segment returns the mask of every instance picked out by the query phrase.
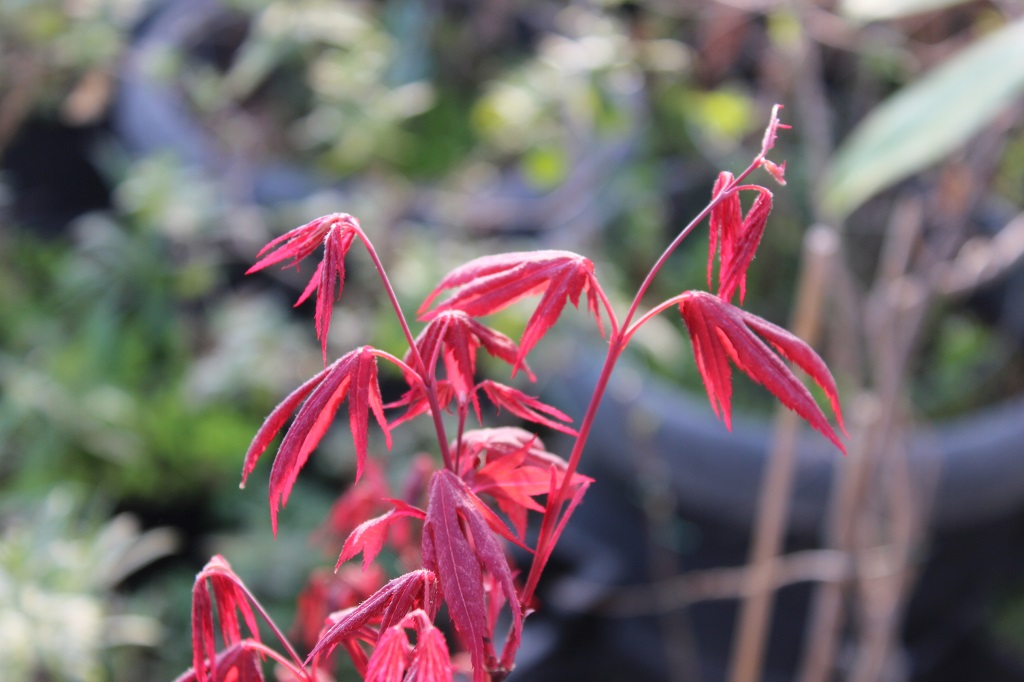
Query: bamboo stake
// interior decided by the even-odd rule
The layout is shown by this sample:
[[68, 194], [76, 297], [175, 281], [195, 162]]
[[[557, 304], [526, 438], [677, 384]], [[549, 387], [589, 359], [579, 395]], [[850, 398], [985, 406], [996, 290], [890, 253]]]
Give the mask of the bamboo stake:
[[[773, 602], [774, 571], [778, 564], [776, 560], [782, 547], [788, 513], [795, 457], [796, 440], [800, 425], [800, 418], [790, 410], [780, 409], [776, 414], [774, 438], [767, 462], [759, 499], [753, 542], [748, 563], [751, 568], [746, 598], [741, 605], [739, 623], [731, 658], [729, 682], [756, 682], [762, 670], [765, 646]], [[797, 290], [797, 299], [791, 328], [797, 336], [812, 344], [818, 334], [830, 267], [838, 251], [839, 243], [838, 235], [832, 228], [818, 224], [809, 230], [804, 240], [802, 264]]]

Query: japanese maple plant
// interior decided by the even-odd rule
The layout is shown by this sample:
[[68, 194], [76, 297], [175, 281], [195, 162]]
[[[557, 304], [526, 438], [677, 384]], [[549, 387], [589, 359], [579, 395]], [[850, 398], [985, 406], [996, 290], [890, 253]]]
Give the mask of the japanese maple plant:
[[[178, 679], [208, 682], [262, 680], [264, 659], [276, 661], [278, 679], [312, 682], [331, 679], [333, 657], [343, 650], [366, 681], [451, 680], [456, 672], [471, 675], [473, 682], [503, 681], [513, 670], [524, 621], [534, 608], [538, 582], [562, 532], [592, 480], [577, 471], [599, 405], [615, 365], [638, 330], [655, 316], [676, 307], [689, 333], [697, 365], [714, 411], [729, 427], [731, 411], [731, 363], [764, 387], [841, 449], [844, 445], [812, 395], [785, 361], [801, 367], [824, 391], [843, 430], [836, 385], [825, 363], [809, 346], [783, 329], [732, 304], [745, 295], [745, 279], [772, 208], [772, 192], [745, 179], [759, 168], [784, 185], [784, 165], [766, 159], [782, 126], [776, 106], [755, 160], [740, 174], [720, 173], [707, 206], [679, 233], [653, 265], [622, 319], [616, 315], [587, 257], [554, 249], [479, 257], [448, 273], [417, 310], [422, 329], [414, 334], [367, 233], [353, 216], [341, 213], [324, 216], [276, 238], [264, 247], [250, 273], [278, 264], [293, 266], [320, 250], [323, 256], [298, 303], [316, 294], [315, 330], [322, 347], [325, 368], [292, 392], [267, 417], [244, 457], [243, 484], [278, 433], [291, 421], [272, 464], [268, 491], [273, 532], [299, 473], [346, 401], [356, 457], [355, 484], [338, 498], [331, 525], [344, 540], [334, 574], [315, 575], [300, 599], [296, 636], [309, 651], [303, 657], [222, 557], [215, 556], [196, 577], [192, 604], [193, 668]], [[477, 376], [477, 354], [480, 349], [534, 380], [525, 358], [556, 322], [570, 300], [577, 307], [582, 299], [607, 343], [607, 357], [579, 427], [563, 412], [510, 385]], [[333, 306], [343, 293], [346, 255], [358, 243], [373, 263], [409, 346], [402, 356], [366, 344], [327, 364], [327, 340]], [[390, 449], [392, 428], [418, 417], [432, 421], [438, 455], [414, 460], [404, 492], [390, 494], [379, 464], [367, 460], [371, 414]], [[642, 311], [645, 294], [671, 254], [706, 217], [710, 224], [708, 287], [715, 292], [686, 291]], [[473, 418], [481, 425], [485, 404], [529, 422], [570, 435], [573, 445], [566, 459], [550, 452], [537, 436], [519, 427], [471, 428]], [[481, 319], [533, 296], [540, 297], [517, 342]], [[398, 401], [385, 405], [377, 377], [380, 362], [397, 367], [409, 388]], [[386, 544], [391, 544], [405, 573], [388, 581], [375, 561]], [[505, 553], [513, 544], [529, 557], [529, 570], [518, 574]], [[262, 639], [260, 619], [278, 641], [273, 646]], [[362, 569], [345, 564], [362, 553]], [[740, 193], [754, 196], [745, 212]], [[539, 517], [528, 534], [530, 513]], [[717, 288], [711, 276], [717, 259]]]

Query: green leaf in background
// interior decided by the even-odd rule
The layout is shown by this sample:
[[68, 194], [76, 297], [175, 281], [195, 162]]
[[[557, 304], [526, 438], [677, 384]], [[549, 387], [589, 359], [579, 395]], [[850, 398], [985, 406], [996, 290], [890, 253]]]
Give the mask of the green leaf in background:
[[868, 115], [837, 150], [822, 187], [824, 210], [836, 219], [843, 218], [874, 194], [938, 161], [971, 137], [1024, 92], [1024, 21], [1019, 20], [983, 38], [922, 78], [889, 98]]
[[867, 22], [871, 21], [892, 19], [934, 11], [960, 4], [964, 4], [966, 0], [841, 0], [839, 7], [840, 13], [851, 19]]
[[552, 190], [565, 179], [569, 166], [569, 161], [564, 150], [555, 145], [543, 145], [526, 151], [522, 161], [522, 168], [527, 181], [537, 188], [544, 190]]

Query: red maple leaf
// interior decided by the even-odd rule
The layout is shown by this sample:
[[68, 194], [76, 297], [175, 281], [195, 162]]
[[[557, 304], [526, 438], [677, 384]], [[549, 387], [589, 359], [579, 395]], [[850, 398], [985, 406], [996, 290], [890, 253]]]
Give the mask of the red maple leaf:
[[259, 632], [255, 616], [249, 601], [249, 594], [226, 560], [221, 555], [214, 555], [197, 576], [193, 587], [192, 606], [193, 670], [199, 682], [207, 682], [210, 674], [215, 681], [223, 679], [223, 675], [218, 673], [214, 627], [214, 603], [224, 644], [229, 648], [240, 644], [242, 640], [238, 614], [241, 613], [253, 640], [259, 641]]
[[[511, 339], [474, 319], [462, 310], [447, 310], [437, 314], [415, 340], [420, 356], [428, 363], [435, 357], [441, 357], [445, 365], [447, 378], [460, 400], [465, 401], [473, 389], [476, 369], [476, 352], [482, 346], [489, 354], [515, 366], [519, 357], [519, 347]], [[531, 380], [536, 380], [529, 368], [523, 366]]]
[[400, 500], [393, 499], [389, 500], [396, 507], [382, 515], [363, 522], [352, 531], [345, 543], [335, 567], [336, 571], [342, 563], [362, 552], [363, 556], [363, 566], [365, 570], [382, 549], [391, 525], [401, 519], [409, 517], [424, 519], [426, 514], [421, 510]]
[[[589, 259], [569, 251], [541, 250], [529, 252], [517, 252], [477, 258], [449, 272], [424, 302], [419, 311], [422, 318], [430, 321], [446, 310], [460, 310], [473, 317], [479, 317], [499, 311], [525, 297], [541, 294], [541, 299], [525, 327], [513, 368], [514, 375], [531, 349], [556, 322], [568, 299], [578, 308], [580, 296], [586, 292], [588, 308], [603, 332], [599, 303], [604, 297], [594, 273], [594, 265]], [[458, 288], [454, 294], [431, 311], [426, 311], [442, 291]]]
[[352, 216], [342, 213], [335, 213], [315, 219], [276, 238], [264, 246], [257, 255], [259, 259], [245, 274], [250, 274], [286, 260], [292, 260], [283, 267], [299, 267], [299, 262], [309, 256], [320, 246], [324, 247], [323, 259], [318, 265], [307, 286], [294, 305], [301, 305], [313, 292], [317, 291], [315, 322], [317, 337], [321, 342], [325, 365], [327, 355], [326, 346], [333, 305], [342, 296], [345, 274], [344, 260], [356, 236], [366, 239], [357, 220]]
[[[712, 209], [710, 217], [708, 268], [708, 287], [712, 285], [712, 269], [715, 253], [719, 251], [718, 296], [729, 302], [739, 288], [741, 303], [745, 297], [746, 283], [746, 274], [762, 238], [772, 206], [772, 193], [765, 188], [751, 186], [746, 189], [756, 190], [759, 194], [744, 218], [738, 190], [734, 189]], [[722, 172], [716, 181], [712, 194], [716, 198], [735, 182], [730, 172]]]
[[487, 676], [485, 665], [494, 655], [487, 619], [482, 572], [487, 571], [497, 579], [512, 609], [512, 631], [506, 647], [518, 648], [523, 618], [508, 562], [489, 524], [481, 512], [486, 507], [456, 474], [446, 469], [437, 472], [431, 479], [427, 512], [423, 533], [423, 565], [438, 575], [442, 592], [454, 625], [469, 650], [474, 669], [474, 682], [484, 682]]
[[378, 382], [376, 361], [378, 357], [390, 358], [368, 346], [362, 346], [350, 352], [298, 388], [272, 411], [252, 441], [244, 460], [242, 486], [262, 454], [300, 402], [305, 399], [277, 452], [270, 475], [270, 500], [272, 527], [276, 535], [278, 511], [286, 502], [299, 472], [330, 426], [342, 402], [348, 397], [350, 425], [357, 456], [356, 481], [360, 477], [367, 454], [369, 416], [371, 412], [384, 432], [388, 448], [391, 444], [389, 427], [386, 420]]
[[[545, 450], [544, 445], [536, 435], [515, 426], [467, 431], [462, 437], [463, 452], [461, 476], [475, 493], [489, 495], [494, 498], [500, 509], [510, 520], [520, 539], [524, 538], [528, 511], [544, 512], [545, 508], [534, 499], [539, 495], [549, 495], [562, 487], [568, 465], [564, 459]], [[569, 492], [570, 506], [575, 509], [593, 479], [574, 472], [570, 480]]]
[[705, 385], [713, 411], [731, 428], [731, 379], [730, 360], [753, 380], [763, 385], [787, 407], [795, 412], [845, 452], [845, 448], [808, 389], [796, 377], [780, 356], [798, 365], [826, 392], [840, 428], [845, 434], [835, 381], [824, 362], [808, 345], [786, 330], [706, 292], [690, 291], [679, 297], [679, 306], [690, 335], [697, 365]]

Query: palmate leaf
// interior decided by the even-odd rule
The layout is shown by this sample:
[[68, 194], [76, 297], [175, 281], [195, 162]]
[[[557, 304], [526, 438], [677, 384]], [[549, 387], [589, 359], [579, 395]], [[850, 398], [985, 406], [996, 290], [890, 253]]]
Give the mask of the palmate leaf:
[[[460, 310], [447, 310], [437, 314], [415, 340], [420, 355], [428, 364], [431, 358], [440, 357], [445, 365], [448, 381], [463, 402], [472, 391], [475, 383], [476, 361], [477, 350], [482, 346], [490, 355], [515, 366], [520, 354], [519, 346], [505, 335], [488, 327]], [[535, 380], [533, 373], [527, 367], [523, 366], [530, 379]]]
[[[580, 296], [586, 293], [588, 309], [603, 331], [599, 306], [602, 296], [594, 271], [594, 265], [589, 259], [568, 251], [541, 250], [529, 252], [516, 252], [482, 257], [471, 261], [451, 271], [425, 300], [419, 312], [422, 319], [431, 320], [446, 310], [459, 310], [475, 318], [499, 311], [523, 298], [534, 295], [542, 296], [527, 324], [519, 343], [520, 347], [513, 368], [514, 375], [531, 349], [556, 322], [568, 300], [578, 307]], [[427, 310], [440, 293], [450, 289], [458, 289], [453, 295], [432, 310]]]
[[369, 416], [371, 412], [384, 432], [388, 448], [392, 445], [377, 378], [377, 350], [363, 345], [347, 354], [297, 389], [272, 411], [252, 441], [245, 458], [242, 486], [264, 451], [302, 400], [305, 399], [279, 448], [271, 471], [269, 492], [272, 526], [276, 535], [278, 510], [286, 503], [299, 472], [330, 426], [342, 402], [348, 397], [350, 425], [357, 456], [356, 481], [360, 476], [367, 456]]
[[257, 255], [259, 259], [245, 274], [251, 274], [275, 264], [291, 259], [284, 267], [299, 267], [299, 262], [309, 256], [322, 245], [324, 249], [323, 258], [295, 305], [300, 306], [315, 290], [317, 294], [315, 321], [317, 337], [321, 342], [323, 356], [325, 365], [327, 356], [326, 344], [331, 320], [333, 305], [342, 295], [345, 276], [344, 260], [356, 237], [363, 234], [357, 220], [352, 216], [342, 213], [335, 213], [315, 219], [276, 238], [263, 247]]
[[697, 365], [705, 385], [713, 411], [731, 428], [731, 379], [730, 360], [753, 380], [763, 385], [787, 407], [795, 412], [844, 452], [845, 448], [808, 389], [796, 377], [780, 356], [798, 365], [822, 388], [828, 397], [840, 428], [845, 433], [835, 382], [825, 363], [808, 345], [786, 330], [734, 306], [722, 299], [705, 292], [691, 291], [679, 297], [679, 307], [691, 338]]
[[512, 611], [512, 633], [505, 647], [518, 648], [522, 625], [522, 615], [507, 559], [481, 511], [483, 504], [458, 476], [449, 470], [440, 470], [432, 477], [429, 490], [429, 500], [422, 540], [424, 566], [438, 575], [443, 596], [456, 629], [469, 650], [474, 670], [473, 682], [483, 682], [487, 679], [486, 661], [493, 648], [487, 623], [486, 603], [483, 582], [483, 570], [487, 571], [499, 582]]
[[199, 682], [224, 679], [222, 670], [219, 674], [214, 633], [214, 605], [224, 643], [228, 648], [238, 646], [242, 641], [238, 615], [240, 611], [253, 640], [258, 642], [260, 638], [256, 619], [249, 601], [249, 596], [241, 581], [221, 555], [214, 555], [197, 576], [193, 587], [192, 606], [193, 670]]

